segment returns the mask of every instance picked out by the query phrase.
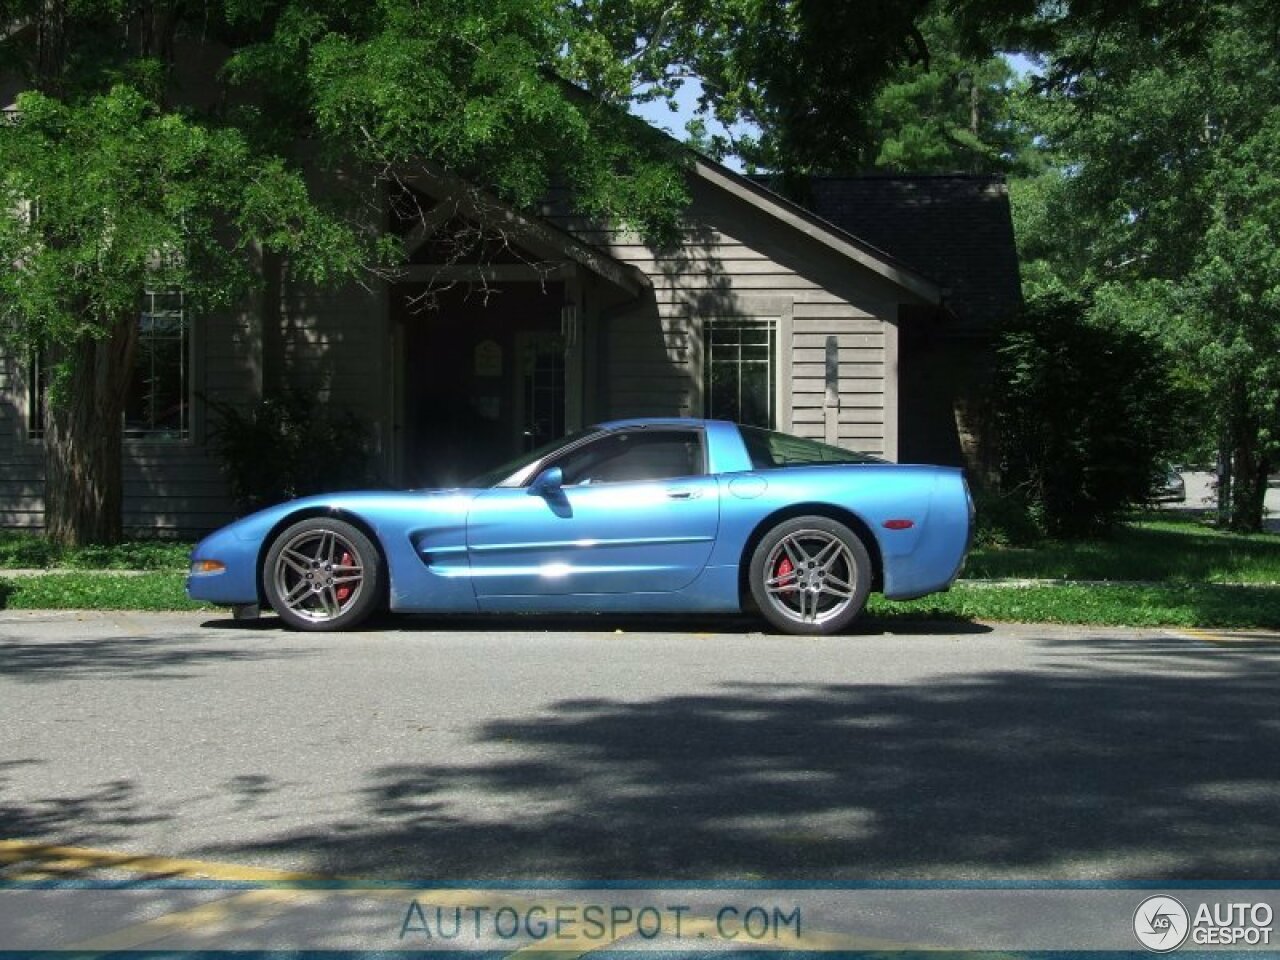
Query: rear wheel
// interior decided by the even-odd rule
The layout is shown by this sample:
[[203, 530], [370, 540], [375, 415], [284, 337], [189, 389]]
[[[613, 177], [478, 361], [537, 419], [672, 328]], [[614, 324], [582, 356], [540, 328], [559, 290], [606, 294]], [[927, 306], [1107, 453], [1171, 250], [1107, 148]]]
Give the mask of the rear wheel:
[[312, 631], [333, 631], [351, 629], [364, 620], [377, 607], [382, 587], [381, 562], [375, 546], [366, 535], [353, 525], [337, 519], [318, 517], [301, 521], [287, 528], [272, 544], [264, 563], [263, 584], [268, 602], [286, 624], [296, 629]]
[[777, 629], [794, 634], [831, 634], [843, 630], [861, 613], [869, 594], [872, 562], [860, 538], [844, 524], [823, 516], [803, 516], [784, 521], [766, 534], [752, 555], [749, 571], [749, 584], [752, 597], [763, 616]]

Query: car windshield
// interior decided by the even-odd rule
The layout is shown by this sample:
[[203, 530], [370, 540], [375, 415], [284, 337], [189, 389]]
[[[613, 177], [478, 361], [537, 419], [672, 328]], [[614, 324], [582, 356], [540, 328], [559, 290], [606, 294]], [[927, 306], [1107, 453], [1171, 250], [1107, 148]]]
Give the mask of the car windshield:
[[740, 430], [754, 469], [761, 470], [800, 465], [885, 463], [882, 459], [871, 455], [847, 450], [812, 440], [749, 426], [741, 426]]
[[575, 443], [584, 438], [599, 433], [598, 429], [593, 427], [582, 430], [554, 440], [467, 481], [464, 486], [468, 488], [485, 488], [503, 486], [519, 486], [528, 479], [526, 474], [531, 467], [557, 450]]

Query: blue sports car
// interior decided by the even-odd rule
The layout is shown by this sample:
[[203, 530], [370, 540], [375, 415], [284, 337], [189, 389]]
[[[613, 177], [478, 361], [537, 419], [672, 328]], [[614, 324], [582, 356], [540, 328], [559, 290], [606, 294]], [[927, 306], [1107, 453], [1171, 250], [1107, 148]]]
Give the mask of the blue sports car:
[[858, 616], [872, 590], [899, 600], [948, 589], [961, 568], [970, 539], [974, 506], [960, 469], [894, 464], [806, 439], [721, 421], [647, 418], [601, 424], [562, 439], [456, 489], [326, 494], [287, 502], [243, 518], [207, 537], [194, 549], [187, 589], [191, 598], [251, 611], [268, 604], [291, 628], [336, 631], [354, 627], [379, 608], [410, 612], [759, 612], [779, 631], [824, 635], [842, 630]]

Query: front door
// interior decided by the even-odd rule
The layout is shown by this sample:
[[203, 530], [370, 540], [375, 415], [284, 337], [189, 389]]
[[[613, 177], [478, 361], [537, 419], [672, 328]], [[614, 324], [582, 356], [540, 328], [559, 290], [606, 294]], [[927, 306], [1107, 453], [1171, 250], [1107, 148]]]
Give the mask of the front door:
[[526, 453], [566, 435], [566, 355], [564, 338], [558, 330], [518, 331], [515, 338], [516, 376], [514, 402], [518, 452]]
[[687, 587], [703, 570], [714, 546], [719, 524], [719, 496], [716, 478], [707, 474], [704, 437], [699, 429], [652, 428], [609, 433], [565, 454], [547, 466], [559, 466], [563, 478], [560, 487], [493, 488], [474, 498], [467, 524], [468, 555], [477, 597], [670, 592]]
[[565, 356], [559, 331], [565, 291], [562, 284], [509, 283], [486, 296], [465, 287], [432, 292], [424, 286], [395, 287], [403, 348], [401, 381], [403, 447], [401, 484], [413, 487], [446, 487], [459, 485], [531, 448], [525, 434], [535, 435], [537, 444], [563, 434], [565, 427]]

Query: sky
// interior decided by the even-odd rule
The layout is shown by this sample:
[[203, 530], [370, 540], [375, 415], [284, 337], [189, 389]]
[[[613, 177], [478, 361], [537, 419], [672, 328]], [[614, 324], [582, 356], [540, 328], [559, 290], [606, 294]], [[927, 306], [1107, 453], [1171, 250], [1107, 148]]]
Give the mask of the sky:
[[[643, 118], [652, 125], [666, 131], [682, 142], [687, 139], [686, 124], [694, 115], [698, 99], [703, 89], [698, 79], [694, 78], [685, 82], [676, 95], [677, 110], [673, 111], [663, 99], [632, 106], [632, 112]], [[741, 162], [737, 157], [731, 157], [726, 160], [726, 165], [740, 173], [743, 169]], [[753, 126], [744, 124], [740, 128], [745, 131], [753, 130]], [[713, 128], [711, 132], [720, 132]]]

